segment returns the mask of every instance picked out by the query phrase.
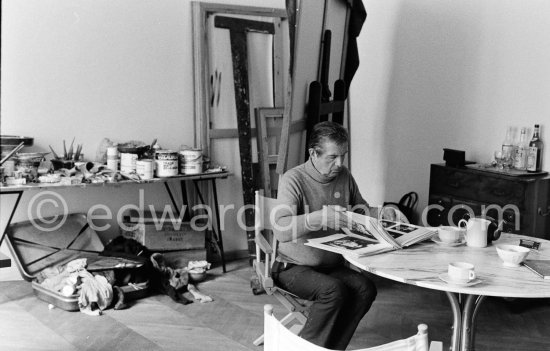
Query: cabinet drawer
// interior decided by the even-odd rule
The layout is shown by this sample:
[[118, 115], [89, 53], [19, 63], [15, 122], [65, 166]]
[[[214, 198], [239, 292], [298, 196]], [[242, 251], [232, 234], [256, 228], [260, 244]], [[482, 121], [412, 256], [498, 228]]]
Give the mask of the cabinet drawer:
[[525, 196], [527, 184], [528, 183], [498, 178], [489, 177], [479, 178], [479, 193], [478, 200], [484, 202], [491, 204], [508, 205], [516, 205], [521, 209], [525, 209]]
[[527, 184], [526, 182], [487, 175], [481, 175], [477, 173], [459, 169], [438, 167], [432, 167], [430, 186], [430, 193], [437, 194], [444, 194], [454, 196], [465, 199], [469, 199], [484, 203], [491, 204], [505, 205], [509, 204], [524, 208], [524, 200]]
[[432, 166], [430, 178], [430, 193], [435, 194], [443, 194], [471, 199], [477, 198], [477, 195], [480, 191], [480, 178], [475, 174], [462, 172], [458, 169], [438, 167]]

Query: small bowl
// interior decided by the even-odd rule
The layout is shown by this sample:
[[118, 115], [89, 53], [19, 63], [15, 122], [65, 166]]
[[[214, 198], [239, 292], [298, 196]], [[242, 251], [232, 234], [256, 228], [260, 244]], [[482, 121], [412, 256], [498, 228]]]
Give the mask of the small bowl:
[[29, 153], [17, 153], [14, 157], [17, 163], [18, 162], [26, 162], [39, 163], [44, 159], [45, 155], [50, 154], [47, 152], [31, 152]]
[[196, 282], [200, 282], [205, 280], [207, 275], [206, 271], [200, 271], [202, 272], [194, 271], [189, 271], [189, 276], [191, 281]]
[[504, 266], [509, 267], [519, 267], [521, 263], [525, 260], [529, 253], [530, 249], [520, 246], [516, 245], [505, 244], [501, 244], [496, 246], [496, 250], [499, 256], [502, 260]]

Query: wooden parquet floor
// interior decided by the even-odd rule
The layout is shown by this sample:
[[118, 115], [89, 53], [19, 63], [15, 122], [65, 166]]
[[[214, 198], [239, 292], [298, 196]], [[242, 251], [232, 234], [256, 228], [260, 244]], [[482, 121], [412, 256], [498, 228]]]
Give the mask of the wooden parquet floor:
[[[199, 289], [213, 297], [215, 302], [203, 304], [197, 302], [187, 305], [175, 304], [168, 296], [156, 295], [134, 302], [127, 310], [106, 310], [102, 317], [93, 317], [77, 312], [68, 312], [58, 309], [49, 310], [47, 304], [34, 296], [30, 284], [23, 281], [0, 282], [0, 351], [26, 350], [198, 350], [263, 350], [252, 345], [252, 341], [262, 333], [263, 325], [262, 313], [264, 304], [271, 303], [275, 305], [275, 315], [280, 318], [284, 315], [284, 310], [272, 297], [265, 295], [256, 296], [251, 293], [249, 282], [253, 272], [246, 259], [229, 263], [226, 275], [218, 268], [211, 270], [209, 279], [199, 285]], [[418, 323], [428, 323], [430, 339], [443, 341], [446, 350], [450, 343], [452, 316], [450, 306], [445, 295], [439, 292], [427, 290], [374, 277], [379, 290], [378, 297], [371, 310], [361, 323], [350, 345], [350, 349], [374, 346], [414, 334]], [[477, 319], [476, 350], [550, 350], [550, 303], [546, 300], [528, 300], [509, 302], [488, 297], [481, 307]]]

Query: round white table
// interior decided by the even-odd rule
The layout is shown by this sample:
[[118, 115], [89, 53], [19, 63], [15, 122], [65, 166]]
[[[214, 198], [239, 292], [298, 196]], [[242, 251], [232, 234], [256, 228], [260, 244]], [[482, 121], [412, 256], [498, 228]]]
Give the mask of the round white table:
[[[510, 268], [504, 266], [495, 249], [496, 245], [505, 243], [518, 245], [521, 239], [535, 240], [541, 242], [540, 250], [532, 250], [526, 259], [545, 259], [550, 260], [550, 241], [542, 239], [512, 234], [503, 234], [499, 240], [485, 248], [473, 248], [465, 245], [450, 247], [437, 244], [431, 241], [427, 241], [404, 249], [376, 255], [359, 258], [345, 255], [346, 260], [360, 269], [385, 278], [417, 286], [446, 292], [452, 308], [454, 320], [453, 324], [452, 351], [459, 351], [474, 350], [475, 317], [481, 303], [486, 296], [525, 298], [545, 298], [550, 297], [550, 281], [541, 278], [524, 266]], [[447, 272], [448, 264], [455, 261], [468, 262], [474, 264], [477, 277], [481, 282], [475, 285], [466, 287], [448, 284], [438, 277]]]

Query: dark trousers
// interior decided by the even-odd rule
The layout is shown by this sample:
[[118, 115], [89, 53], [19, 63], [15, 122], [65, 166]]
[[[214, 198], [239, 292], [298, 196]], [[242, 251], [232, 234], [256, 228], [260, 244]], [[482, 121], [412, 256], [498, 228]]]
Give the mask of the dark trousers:
[[319, 346], [336, 350], [345, 350], [363, 316], [367, 313], [376, 297], [377, 291], [374, 283], [362, 274], [343, 266], [327, 269], [322, 269], [305, 266], [289, 265], [285, 268], [282, 263], [276, 262], [273, 268], [274, 277], [280, 287], [304, 299], [313, 301], [306, 324], [300, 333], [301, 337]]

